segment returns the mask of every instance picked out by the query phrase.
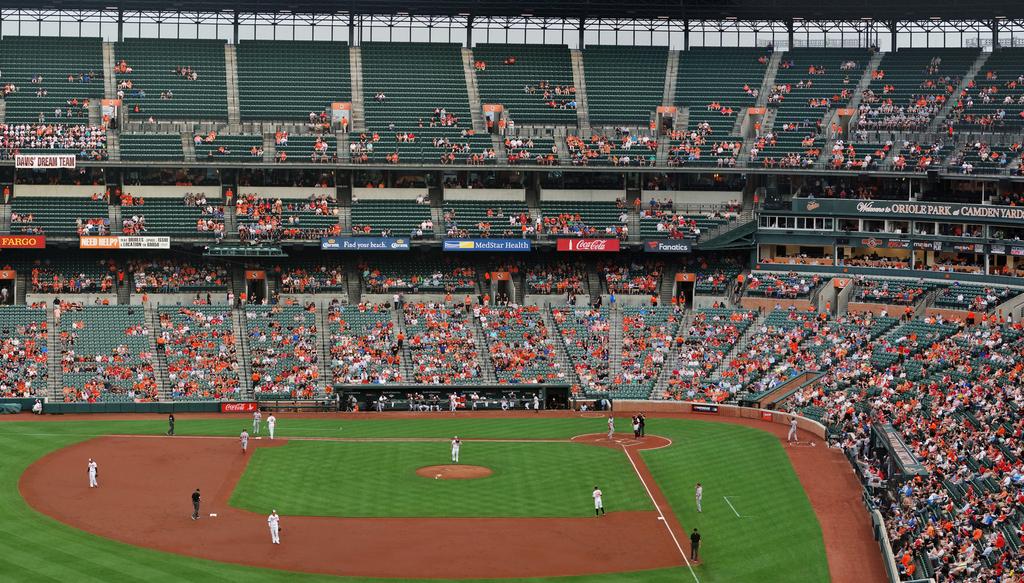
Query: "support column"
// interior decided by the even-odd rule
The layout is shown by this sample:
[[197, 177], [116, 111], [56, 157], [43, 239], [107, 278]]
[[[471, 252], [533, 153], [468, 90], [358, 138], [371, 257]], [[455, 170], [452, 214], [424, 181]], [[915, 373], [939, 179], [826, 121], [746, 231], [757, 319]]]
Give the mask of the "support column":
[[469, 15], [467, 18], [466, 31], [466, 48], [472, 49], [473, 45], [473, 16]]
[[580, 17], [578, 25], [579, 29], [578, 48], [581, 51], [585, 48], [585, 19]]
[[683, 31], [684, 35], [683, 46], [683, 50], [689, 50], [690, 40], [690, 24], [688, 19], [683, 20]]
[[233, 13], [232, 29], [232, 33], [233, 43], [237, 45], [239, 42], [239, 14], [237, 10]]
[[124, 38], [123, 34], [124, 20], [124, 14], [122, 9], [118, 9], [117, 26], [117, 36], [118, 42], [123, 42]]
[[890, 31], [891, 43], [891, 52], [896, 52], [897, 48], [898, 35], [897, 34], [897, 21], [893, 20], [888, 22], [888, 27]]
[[355, 45], [355, 30], [354, 15], [351, 13], [349, 13], [349, 17], [348, 30], [349, 32], [348, 37], [348, 42], [350, 47]]
[[999, 48], [999, 19], [994, 17], [991, 22], [992, 44], [993, 50]]
[[794, 47], [794, 39], [795, 35], [794, 28], [794, 23], [792, 19], [787, 19], [786, 23], [787, 33], [787, 38], [788, 46], [787, 50], [792, 50]]

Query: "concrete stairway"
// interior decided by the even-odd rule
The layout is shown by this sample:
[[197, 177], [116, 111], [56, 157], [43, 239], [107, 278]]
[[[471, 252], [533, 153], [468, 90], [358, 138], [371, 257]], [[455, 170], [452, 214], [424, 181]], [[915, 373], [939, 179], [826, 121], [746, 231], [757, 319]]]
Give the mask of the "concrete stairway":
[[267, 133], [262, 135], [263, 141], [262, 148], [263, 146], [263, 161], [271, 163], [275, 161], [276, 153], [276, 146], [274, 134]]
[[756, 107], [766, 107], [768, 103], [767, 100], [770, 93], [770, 89], [774, 86], [777, 75], [783, 54], [781, 51], [774, 51], [767, 66], [765, 75], [761, 86], [759, 90], [759, 94], [756, 103]]
[[609, 308], [608, 314], [609, 326], [609, 379], [613, 379], [621, 374], [622, 366], [622, 353], [623, 325], [622, 310], [617, 305]]
[[579, 130], [581, 135], [589, 136], [592, 131], [590, 123], [585, 77], [582, 51], [574, 49], [570, 51], [572, 65], [573, 79], [574, 85], [576, 92], [575, 96], [577, 104], [577, 118]]
[[121, 159], [120, 152], [119, 134], [109, 130], [106, 132], [107, 136], [107, 151], [109, 159], [113, 161], [118, 161]]
[[665, 84], [663, 94], [662, 105], [670, 105], [674, 103], [678, 77], [678, 67], [680, 52], [676, 50], [669, 50], [666, 66]]
[[351, 104], [351, 132], [361, 132], [366, 130], [365, 114], [363, 98], [363, 86], [361, 62], [361, 51], [360, 47], [349, 47], [351, 86], [352, 99]]
[[478, 361], [481, 371], [480, 380], [485, 383], [492, 384], [497, 384], [497, 379], [493, 362], [490, 357], [489, 348], [484, 331], [479, 322], [476, 318], [471, 318], [472, 322], [470, 329], [473, 335], [473, 339], [477, 348], [478, 354]]
[[192, 136], [187, 132], [183, 132], [181, 135], [183, 154], [184, 161], [189, 162], [195, 162], [196, 160], [195, 148], [192, 140]]
[[461, 50], [464, 74], [469, 101], [473, 128], [476, 133], [481, 134], [486, 133], [486, 127], [483, 115], [475, 73], [472, 50], [468, 48], [462, 48]]
[[6, 107], [6, 101], [4, 100], [0, 100], [0, 122], [1, 122], [5, 121]]
[[551, 306], [546, 305], [541, 308], [546, 328], [547, 327], [549, 335], [554, 340], [556, 359], [563, 373], [565, 382], [572, 384], [579, 384], [580, 382], [572, 360], [569, 356], [564, 343], [564, 338], [561, 334], [554, 320]]
[[363, 287], [360, 273], [355, 266], [350, 266], [346, 274], [347, 303], [350, 305], [357, 305], [361, 300], [361, 295]]
[[239, 369], [240, 383], [239, 388], [242, 396], [240, 399], [250, 399], [254, 398], [254, 390], [252, 384], [252, 366], [248, 338], [245, 332], [246, 328], [244, 324], [245, 317], [244, 308], [242, 309], [231, 309], [232, 326], [236, 341], [237, 353], [237, 360]]
[[239, 133], [241, 124], [238, 87], [237, 60], [236, 45], [229, 43], [225, 43], [225, 50], [226, 84], [227, 94], [228, 120], [230, 131]]
[[148, 336], [151, 352], [154, 356], [153, 362], [154, 374], [157, 383], [158, 393], [158, 399], [161, 401], [167, 401], [171, 400], [171, 386], [168, 373], [167, 359], [165, 351], [158, 349], [157, 338], [160, 333], [159, 320], [157, 310], [152, 303], [147, 303], [143, 308], [145, 311], [145, 320], [150, 332]]
[[588, 270], [587, 273], [588, 283], [591, 305], [595, 305], [602, 293], [602, 288], [600, 276], [593, 270]]
[[[414, 371], [412, 361], [412, 353], [408, 341], [405, 341], [400, 351], [400, 367], [403, 383], [414, 383]], [[397, 309], [393, 311], [392, 321], [394, 321], [396, 333], [400, 332], [405, 332], [405, 325], [404, 310]]]
[[325, 389], [331, 386], [333, 394], [333, 383], [334, 383], [331, 363], [332, 359], [330, 348], [331, 345], [326, 308], [318, 308], [316, 319], [317, 323], [318, 337], [318, 358], [319, 372], [320, 376], [317, 383], [320, 389]]
[[115, 60], [114, 43], [108, 42], [103, 42], [102, 46], [104, 83], [104, 97], [108, 99], [112, 99], [116, 98], [116, 83], [114, 70], [115, 64]]
[[47, 392], [53, 400], [59, 402], [63, 401], [62, 387], [61, 348], [57, 326], [54, 316], [52, 304], [47, 304], [46, 308], [48, 337], [48, 356], [47, 365], [48, 369], [47, 388]]

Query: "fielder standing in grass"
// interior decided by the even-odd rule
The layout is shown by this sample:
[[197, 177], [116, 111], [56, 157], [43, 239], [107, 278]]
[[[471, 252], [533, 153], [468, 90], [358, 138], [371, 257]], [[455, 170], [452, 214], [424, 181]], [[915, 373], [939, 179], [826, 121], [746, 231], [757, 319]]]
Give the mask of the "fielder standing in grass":
[[194, 510], [192, 516], [192, 520], [198, 520], [200, 517], [199, 510], [200, 512], [200, 507], [201, 497], [199, 487], [192, 493], [191, 498]]
[[247, 453], [247, 449], [249, 438], [249, 434], [244, 428], [240, 435], [241, 450], [243, 454]]
[[272, 539], [272, 544], [280, 544], [280, 518], [275, 509], [268, 517], [267, 521]]
[[592, 495], [594, 500], [595, 512], [595, 516], [600, 516], [605, 514], [602, 497], [603, 497], [602, 491], [595, 485]]
[[451, 461], [454, 463], [459, 463], [459, 458], [461, 446], [461, 441], [456, 435], [451, 442]]
[[257, 408], [253, 415], [253, 435], [258, 436], [260, 432], [260, 428], [262, 419], [261, 411]]
[[702, 505], [703, 489], [702, 484], [698, 482], [695, 488], [695, 494], [696, 506], [698, 513], [702, 512]]
[[276, 424], [276, 417], [271, 413], [267, 419], [267, 423], [269, 435], [269, 439], [273, 440]]
[[787, 442], [792, 443], [797, 441], [797, 420], [795, 416], [791, 416], [789, 431], [787, 437]]
[[89, 487], [94, 488], [98, 487], [98, 464], [94, 460], [90, 458], [88, 462], [87, 469], [88, 476], [89, 482]]

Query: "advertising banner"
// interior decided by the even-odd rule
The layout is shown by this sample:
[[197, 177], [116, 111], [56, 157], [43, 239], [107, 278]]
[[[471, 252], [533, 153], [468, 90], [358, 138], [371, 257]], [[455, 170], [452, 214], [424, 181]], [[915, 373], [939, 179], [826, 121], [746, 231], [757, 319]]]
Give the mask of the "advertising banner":
[[258, 410], [258, 402], [222, 402], [220, 405], [222, 413], [240, 413], [244, 412], [251, 413]]
[[76, 166], [76, 155], [16, 155], [16, 168], [21, 169], [46, 169], [61, 168], [74, 169]]
[[824, 215], [842, 215], [881, 219], [888, 218], [920, 218], [930, 220], [951, 220], [1001, 222], [1016, 222], [1024, 221], [1024, 207], [904, 201], [793, 198], [791, 208], [794, 213]]
[[615, 252], [620, 251], [620, 242], [618, 239], [608, 238], [596, 239], [584, 238], [580, 239], [574, 238], [559, 238], [556, 243], [558, 251], [581, 252]]
[[452, 251], [456, 252], [465, 251], [488, 252], [526, 252], [531, 251], [532, 247], [531, 241], [526, 239], [446, 239], [443, 243], [443, 250], [447, 252]]
[[46, 238], [42, 235], [0, 235], [0, 249], [38, 249], [45, 248], [46, 244]]
[[410, 248], [409, 240], [402, 238], [368, 237], [351, 237], [347, 238], [335, 237], [321, 239], [321, 250], [352, 251], [408, 251]]
[[644, 251], [658, 253], [687, 253], [691, 252], [692, 248], [690, 243], [681, 241], [668, 240], [666, 241], [646, 241], [644, 244]]
[[691, 412], [697, 412], [715, 414], [719, 413], [719, 407], [715, 404], [704, 404], [693, 403], [691, 406]]
[[80, 249], [170, 249], [170, 237], [166, 236], [91, 236], [80, 238]]

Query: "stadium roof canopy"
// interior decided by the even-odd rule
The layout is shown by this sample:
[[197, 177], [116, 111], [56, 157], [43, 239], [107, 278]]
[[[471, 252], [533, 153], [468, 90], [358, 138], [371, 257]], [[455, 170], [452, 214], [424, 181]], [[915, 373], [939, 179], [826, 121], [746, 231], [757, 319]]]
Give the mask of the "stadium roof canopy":
[[329, 13], [430, 15], [567, 17], [571, 18], [700, 19], [784, 20], [789, 19], [824, 20], [846, 20], [869, 19], [877, 21], [900, 20], [988, 20], [994, 18], [1024, 19], [1024, 3], [1020, 0], [989, 0], [985, 2], [966, 2], [959, 0], [845, 0], [830, 2], [807, 0], [435, 0], [87, 0], [0, 0], [0, 8], [75, 10], [114, 10], [158, 12], [198, 12], [235, 11], [246, 13]]

